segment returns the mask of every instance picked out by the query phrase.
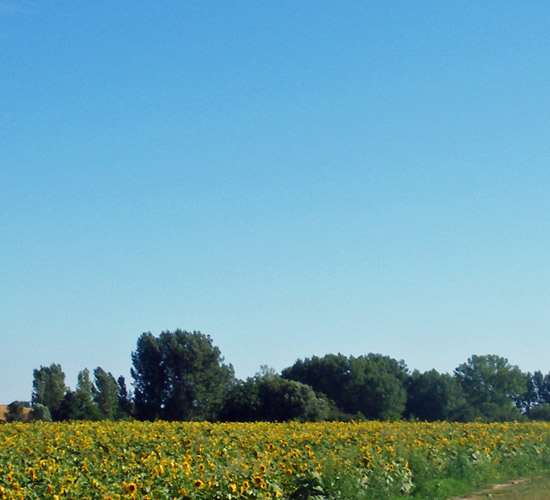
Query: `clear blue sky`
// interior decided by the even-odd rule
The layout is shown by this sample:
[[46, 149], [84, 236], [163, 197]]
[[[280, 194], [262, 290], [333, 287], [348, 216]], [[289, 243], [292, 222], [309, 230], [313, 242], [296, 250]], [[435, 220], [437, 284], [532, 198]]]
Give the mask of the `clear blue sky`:
[[96, 1], [92, 2], [0, 0], [0, 402], [31, 398], [33, 368], [60, 362], [73, 389], [79, 369], [100, 367], [130, 380], [131, 353], [141, 332], [183, 329], [209, 334], [241, 379], [253, 375], [264, 363], [280, 371], [299, 358], [335, 353], [358, 355], [376, 352], [404, 360], [410, 369], [451, 371], [473, 354], [499, 354], [524, 370], [550, 372], [550, 7], [549, 2], [377, 1]]

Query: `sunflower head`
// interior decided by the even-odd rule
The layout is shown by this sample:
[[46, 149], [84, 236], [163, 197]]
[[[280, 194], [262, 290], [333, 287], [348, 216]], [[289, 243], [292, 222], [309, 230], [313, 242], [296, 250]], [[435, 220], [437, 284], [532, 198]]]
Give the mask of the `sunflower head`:
[[128, 483], [124, 482], [123, 483], [123, 490], [125, 494], [132, 494], [136, 492], [137, 490], [137, 485], [133, 482]]

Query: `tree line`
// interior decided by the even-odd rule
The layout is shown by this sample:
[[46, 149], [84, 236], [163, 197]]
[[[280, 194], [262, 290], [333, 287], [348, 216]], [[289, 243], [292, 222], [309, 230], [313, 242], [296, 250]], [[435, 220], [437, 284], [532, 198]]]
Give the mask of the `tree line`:
[[304, 421], [371, 419], [382, 420], [413, 419], [425, 421], [469, 421], [550, 420], [550, 373], [545, 375], [541, 372], [525, 373], [502, 357], [495, 355], [473, 355], [451, 373], [409, 371], [405, 363], [380, 354], [368, 354], [355, 357], [336, 354], [299, 359], [280, 373], [264, 366], [255, 376], [242, 380], [236, 378], [231, 364], [227, 364], [210, 336], [201, 333], [177, 330], [163, 332], [157, 337], [147, 331], [138, 338], [136, 348], [131, 354], [132, 365], [133, 391], [128, 390], [124, 377], [115, 377], [98, 366], [92, 373], [86, 368], [79, 373], [75, 390], [67, 388], [62, 367], [56, 363], [33, 370], [32, 400], [28, 403], [14, 402], [8, 407], [8, 420], [23, 420], [22, 406], [32, 407], [31, 418], [49, 421], [119, 419], [133, 418], [142, 420], [273, 421], [299, 420]]

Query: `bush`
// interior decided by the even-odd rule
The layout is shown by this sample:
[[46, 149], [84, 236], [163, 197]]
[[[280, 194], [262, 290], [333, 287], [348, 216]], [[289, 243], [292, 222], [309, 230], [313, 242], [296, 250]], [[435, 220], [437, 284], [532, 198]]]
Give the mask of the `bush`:
[[529, 415], [530, 419], [534, 420], [543, 421], [550, 421], [550, 404], [544, 404], [531, 408]]
[[7, 406], [8, 410], [6, 416], [6, 422], [24, 422], [25, 420], [24, 408], [25, 408], [24, 404], [18, 401], [14, 401]]
[[48, 422], [52, 422], [52, 418], [49, 409], [44, 405], [38, 403], [34, 405], [33, 410], [31, 414], [31, 419], [36, 420]]

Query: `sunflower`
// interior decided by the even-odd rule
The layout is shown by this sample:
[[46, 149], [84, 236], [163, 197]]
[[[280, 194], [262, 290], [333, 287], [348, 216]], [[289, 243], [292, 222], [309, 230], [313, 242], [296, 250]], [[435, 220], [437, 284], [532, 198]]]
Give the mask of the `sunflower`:
[[123, 482], [123, 490], [125, 494], [132, 494], [136, 492], [137, 490], [137, 486], [135, 483], [131, 482], [129, 483]]
[[36, 473], [35, 469], [31, 467], [31, 468], [28, 469], [29, 474], [32, 481], [36, 481], [38, 479]]
[[242, 494], [248, 490], [250, 489], [250, 484], [246, 479], [242, 484], [240, 488], [240, 493]]

